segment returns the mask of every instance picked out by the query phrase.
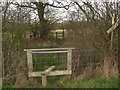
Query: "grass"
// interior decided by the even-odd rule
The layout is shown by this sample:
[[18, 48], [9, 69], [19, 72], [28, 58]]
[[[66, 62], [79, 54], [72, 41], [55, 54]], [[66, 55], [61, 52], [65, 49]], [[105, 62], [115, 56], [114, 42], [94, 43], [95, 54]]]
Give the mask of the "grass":
[[[24, 87], [27, 88], [118, 88], [118, 79], [116, 78], [112, 78], [114, 79], [109, 80], [102, 78], [94, 78], [96, 77], [92, 78], [94, 77], [83, 79], [76, 78], [74, 79], [67, 76], [65, 76], [61, 78], [57, 81], [52, 81], [48, 80], [48, 83], [46, 87], [42, 87], [41, 85], [34, 86], [36, 85], [29, 84], [29, 86]], [[10, 85], [3, 85], [4, 88], [14, 88], [14, 86]]]
[[60, 85], [59, 83], [60, 87], [71, 88], [118, 88], [118, 79], [114, 78], [114, 79], [109, 80], [102, 78], [89, 78], [85, 79], [81, 79], [83, 80], [77, 79], [71, 79], [65, 80], [65, 78], [61, 84]]
[[14, 85], [10, 84], [4, 84], [3, 83], [2, 88], [14, 88]]

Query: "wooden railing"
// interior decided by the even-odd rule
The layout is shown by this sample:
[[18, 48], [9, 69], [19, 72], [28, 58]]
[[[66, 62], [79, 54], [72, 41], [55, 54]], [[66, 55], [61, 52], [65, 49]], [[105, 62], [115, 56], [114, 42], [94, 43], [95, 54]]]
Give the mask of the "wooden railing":
[[[29, 71], [28, 74], [29, 77], [37, 77], [42, 76], [42, 85], [45, 86], [47, 85], [47, 76], [62, 75], [67, 75], [72, 74], [72, 50], [75, 48], [49, 48], [45, 49], [25, 49], [23, 50], [27, 52], [27, 57], [28, 71]], [[33, 60], [32, 56], [33, 52], [35, 55], [35, 53], [39, 54], [40, 53], [44, 54], [45, 53], [49, 54], [50, 53], [67, 53], [67, 70], [62, 70], [52, 71], [55, 67], [56, 66], [52, 66], [45, 70], [46, 71], [41, 71], [33, 72]]]

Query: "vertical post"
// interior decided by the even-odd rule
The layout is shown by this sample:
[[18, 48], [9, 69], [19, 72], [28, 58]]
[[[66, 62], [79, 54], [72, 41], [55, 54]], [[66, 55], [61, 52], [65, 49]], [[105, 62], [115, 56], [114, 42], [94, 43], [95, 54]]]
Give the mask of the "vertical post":
[[63, 31], [63, 35], [62, 39], [64, 39], [65, 35], [64, 34], [64, 28]]
[[[113, 41], [114, 32], [112, 30], [111, 34], [111, 38], [110, 49], [112, 49]], [[112, 26], [113, 26], [115, 22], [114, 21], [114, 17], [112, 15]]]
[[58, 37], [58, 33], [56, 31], [56, 40]]
[[67, 69], [69, 72], [72, 68], [72, 49], [68, 49], [67, 52], [68, 50], [67, 57]]
[[113, 45], [113, 40], [114, 32], [112, 30], [111, 35], [111, 42], [110, 49], [112, 49]]
[[42, 86], [46, 86], [47, 84], [47, 76], [46, 75], [42, 75]]
[[29, 72], [32, 72], [33, 70], [33, 66], [32, 55], [32, 51], [30, 50], [27, 51], [27, 56], [28, 68]]
[[[2, 58], [3, 54], [2, 56], [2, 18], [3, 12], [1, 12], [0, 15], [0, 89], [2, 89], [2, 79], [4, 76], [4, 58]], [[0, 3], [0, 11], [2, 11], [2, 3]], [[7, 0], [3, 0], [5, 1]], [[6, 2], [5, 3], [6, 5]], [[3, 4], [3, 6], [4, 6], [4, 5]]]

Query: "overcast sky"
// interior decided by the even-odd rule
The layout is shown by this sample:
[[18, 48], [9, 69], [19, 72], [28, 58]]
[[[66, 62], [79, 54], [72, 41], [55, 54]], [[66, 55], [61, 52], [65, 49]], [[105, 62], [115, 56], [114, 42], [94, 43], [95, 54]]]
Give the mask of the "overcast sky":
[[[61, 20], [67, 20], [68, 15], [67, 12], [68, 10], [62, 9], [62, 8], [58, 8], [57, 11], [60, 12], [56, 15], [57, 16], [57, 18], [60, 18]], [[82, 4], [81, 1], [88, 1], [88, 2], [104, 2], [104, 1], [109, 1], [109, 2], [118, 2], [119, 0], [74, 0], [75, 1], [79, 2], [79, 5], [80, 3]], [[18, 1], [18, 2], [27, 2], [31, 0], [1, 0], [5, 2], [5, 1]], [[37, 1], [42, 1], [42, 2], [49, 2], [49, 3], [52, 3], [53, 1], [56, 1], [56, 0], [37, 0]], [[62, 1], [65, 4], [65, 2], [64, 1], [70, 2], [71, 0], [57, 0], [57, 1]], [[70, 11], [75, 11], [76, 9], [74, 9], [74, 7], [70, 7], [70, 9], [69, 9]], [[35, 15], [33, 13], [32, 18], [34, 18]], [[36, 1], [36, 0], [32, 0], [32, 1]], [[76, 7], [78, 7], [76, 6]], [[73, 1], [73, 0], [72, 0]], [[55, 9], [56, 9], [56, 8]]]
[[[116, 2], [120, 1], [120, 0], [71, 0], [74, 1], [81, 2], [82, 1], [95, 2], [103, 2], [107, 1], [112, 2]], [[0, 0], [0, 2], [3, 1], [1, 2], [10, 1], [18, 1], [29, 2], [31, 0]], [[49, 2], [47, 1], [51, 2], [55, 0], [37, 0], [37, 1]], [[69, 0], [61, 0], [64, 1], [71, 1]], [[36, 1], [36, 0], [32, 0], [32, 1]], [[58, 0], [58, 1], [59, 1], [60, 0]]]

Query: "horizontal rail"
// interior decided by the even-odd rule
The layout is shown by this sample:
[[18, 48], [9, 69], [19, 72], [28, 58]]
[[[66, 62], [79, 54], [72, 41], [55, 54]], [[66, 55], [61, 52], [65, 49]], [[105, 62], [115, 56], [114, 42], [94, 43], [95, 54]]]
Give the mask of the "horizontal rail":
[[[69, 70], [63, 70], [61, 71], [52, 71], [47, 75], [50, 76], [55, 76], [58, 75], [56, 76], [63, 75], [71, 75], [72, 74], [72, 70], [68, 71]], [[42, 76], [42, 72], [31, 72], [30, 74], [29, 72], [29, 77], [38, 77]]]
[[46, 51], [44, 52], [31, 52], [34, 53], [65, 53], [69, 51]]
[[24, 51], [45, 51], [50, 50], [48, 51], [53, 50], [67, 50], [76, 49], [74, 48], [49, 48], [45, 49], [24, 49]]

